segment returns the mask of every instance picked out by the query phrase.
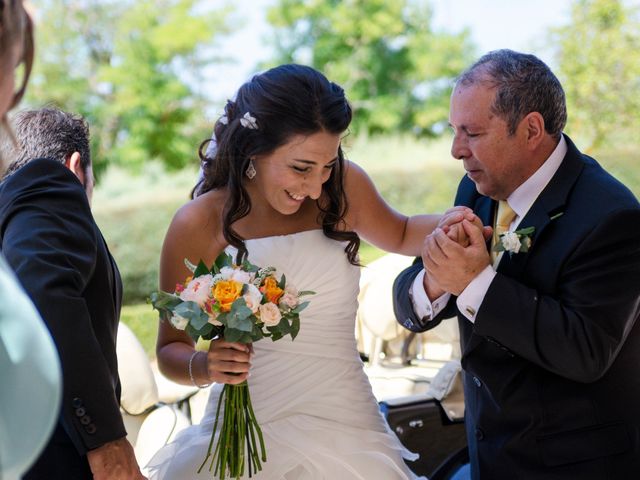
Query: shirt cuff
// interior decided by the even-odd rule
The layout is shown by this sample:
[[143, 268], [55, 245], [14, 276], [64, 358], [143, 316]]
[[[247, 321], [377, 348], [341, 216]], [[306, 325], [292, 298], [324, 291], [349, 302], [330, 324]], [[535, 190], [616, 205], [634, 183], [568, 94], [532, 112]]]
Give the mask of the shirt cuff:
[[409, 293], [412, 302], [414, 313], [424, 321], [430, 321], [440, 313], [444, 309], [448, 302], [451, 295], [452, 294], [446, 293], [436, 299], [432, 302], [428, 297], [424, 288], [423, 281], [424, 283], [425, 270], [423, 269], [416, 277], [410, 288]]
[[457, 306], [460, 312], [469, 320], [473, 323], [476, 319], [476, 315], [483, 301], [487, 291], [496, 274], [495, 270], [489, 264], [470, 282], [457, 298]]

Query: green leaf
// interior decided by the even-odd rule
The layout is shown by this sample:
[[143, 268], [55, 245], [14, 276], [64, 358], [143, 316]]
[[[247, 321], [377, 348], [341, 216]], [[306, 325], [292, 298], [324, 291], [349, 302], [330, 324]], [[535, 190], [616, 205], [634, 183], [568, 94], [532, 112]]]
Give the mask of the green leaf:
[[233, 260], [232, 256], [224, 251], [216, 258], [214, 264], [217, 268], [216, 272], [218, 272], [224, 267], [232, 267], [233, 265]]
[[254, 324], [253, 329], [251, 333], [252, 342], [255, 342], [260, 340], [265, 337], [265, 334], [261, 327], [256, 324]]
[[193, 342], [197, 342], [200, 336], [199, 331], [193, 328], [192, 325], [188, 324], [186, 325], [185, 332], [195, 341]]
[[197, 266], [192, 263], [186, 258], [184, 259], [184, 263], [188, 270], [192, 272], [192, 273], [196, 271]]
[[208, 323], [208, 316], [195, 301], [187, 301], [176, 306], [173, 310], [174, 313], [188, 320], [190, 325], [196, 330], [200, 330], [204, 325]]
[[291, 313], [298, 314], [302, 311], [308, 306], [310, 302], [309, 301], [305, 301], [305, 302], [300, 303], [296, 308], [291, 311]]
[[183, 301], [178, 297], [178, 296], [172, 293], [168, 293], [163, 291], [156, 291], [151, 293], [149, 299], [154, 309], [160, 310], [161, 309], [172, 309]]
[[309, 295], [314, 295], [317, 293], [314, 291], [306, 291], [306, 290], [298, 293], [298, 295], [299, 297]]
[[254, 313], [247, 306], [244, 298], [240, 297], [233, 302], [231, 310], [230, 315], [238, 318], [243, 319], [250, 317]]
[[242, 332], [252, 332], [256, 319], [252, 312], [246, 305], [244, 298], [238, 298], [232, 305], [232, 310], [225, 315], [218, 317], [218, 320], [222, 322], [229, 329], [238, 330]]
[[201, 338], [204, 340], [210, 340], [217, 337], [221, 335], [223, 331], [223, 327], [217, 326], [212, 325], [214, 324], [208, 323], [204, 324], [201, 328], [195, 328], [190, 322], [185, 329], [185, 332], [196, 342]]
[[293, 341], [297, 336], [299, 332], [300, 328], [300, 320], [299, 316], [297, 316], [292, 319], [291, 326], [291, 335]]
[[242, 265], [242, 269], [245, 271], [250, 272], [257, 272], [259, 269], [259, 267], [255, 265], [250, 262], [245, 258], [243, 261]]
[[210, 274], [210, 270], [202, 260], [200, 260], [193, 274], [194, 279], [195, 278], [204, 275]]
[[242, 331], [227, 327], [224, 330], [224, 339], [229, 342], [243, 343], [244, 344], [251, 343], [252, 341], [251, 332]]
[[513, 231], [520, 237], [525, 236], [531, 236], [535, 231], [535, 226], [532, 226], [521, 229]]
[[286, 278], [284, 274], [282, 274], [281, 278], [278, 284], [278, 287], [283, 290], [285, 289], [286, 283]]

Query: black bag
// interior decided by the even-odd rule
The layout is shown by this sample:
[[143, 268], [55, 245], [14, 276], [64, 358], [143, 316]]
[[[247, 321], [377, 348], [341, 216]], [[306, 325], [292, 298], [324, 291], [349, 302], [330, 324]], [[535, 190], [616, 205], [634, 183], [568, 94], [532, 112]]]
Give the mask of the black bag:
[[417, 474], [429, 477], [452, 455], [464, 448], [467, 443], [464, 422], [460, 420], [452, 421], [446, 414], [439, 401], [434, 398], [426, 396], [414, 396], [380, 402], [380, 407], [390, 426], [405, 447], [410, 451], [421, 456], [415, 461], [407, 461], [407, 465]]

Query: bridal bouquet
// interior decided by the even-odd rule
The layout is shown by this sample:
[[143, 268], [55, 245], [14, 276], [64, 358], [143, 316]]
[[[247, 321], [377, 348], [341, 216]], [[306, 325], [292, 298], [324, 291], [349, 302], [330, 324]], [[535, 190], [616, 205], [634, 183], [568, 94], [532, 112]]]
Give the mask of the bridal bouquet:
[[[298, 292], [295, 287], [287, 283], [284, 274], [278, 281], [274, 267], [260, 268], [246, 261], [240, 266], [234, 264], [231, 256], [223, 252], [209, 269], [201, 260], [197, 266], [185, 260], [185, 264], [194, 273], [182, 284], [177, 284], [174, 293], [158, 291], [151, 294], [150, 300], [154, 308], [158, 310], [162, 318], [171, 322], [174, 327], [185, 331], [196, 341], [200, 338], [207, 340], [219, 337], [231, 342], [250, 343], [269, 337], [274, 341], [290, 335], [293, 340], [298, 333], [300, 324], [299, 313], [310, 303], [299, 301], [302, 296], [315, 293], [308, 291]], [[237, 385], [225, 384], [218, 402], [213, 430], [207, 454], [197, 473], [210, 461], [209, 471], [215, 466], [214, 474], [224, 480], [227, 474], [238, 479], [244, 474], [246, 458], [249, 477], [262, 469], [261, 462], [267, 461], [263, 438], [252, 407], [247, 382]], [[215, 434], [220, 422], [220, 432], [214, 449]], [[219, 423], [222, 402], [224, 402], [224, 415]]]

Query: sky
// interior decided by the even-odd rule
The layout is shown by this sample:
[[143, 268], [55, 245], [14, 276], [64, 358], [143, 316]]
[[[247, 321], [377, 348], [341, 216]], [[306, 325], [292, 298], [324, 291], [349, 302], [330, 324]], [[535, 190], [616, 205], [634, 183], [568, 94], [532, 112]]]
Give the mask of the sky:
[[[509, 48], [535, 54], [553, 67], [553, 59], [544, 37], [549, 28], [569, 23], [571, 0], [430, 0], [434, 10], [434, 20], [433, 27], [437, 30], [456, 32], [469, 27], [472, 38], [480, 53], [499, 48]], [[225, 66], [217, 66], [216, 71], [210, 77], [214, 82], [215, 97], [219, 99], [232, 97], [239, 86], [255, 72], [255, 65], [260, 61], [270, 59], [270, 51], [265, 38], [269, 29], [265, 19], [266, 9], [275, 0], [242, 0], [236, 3], [242, 12], [239, 17], [245, 25], [220, 44], [223, 51], [233, 51], [235, 63]], [[243, 3], [250, 4], [251, 8], [243, 8]]]

